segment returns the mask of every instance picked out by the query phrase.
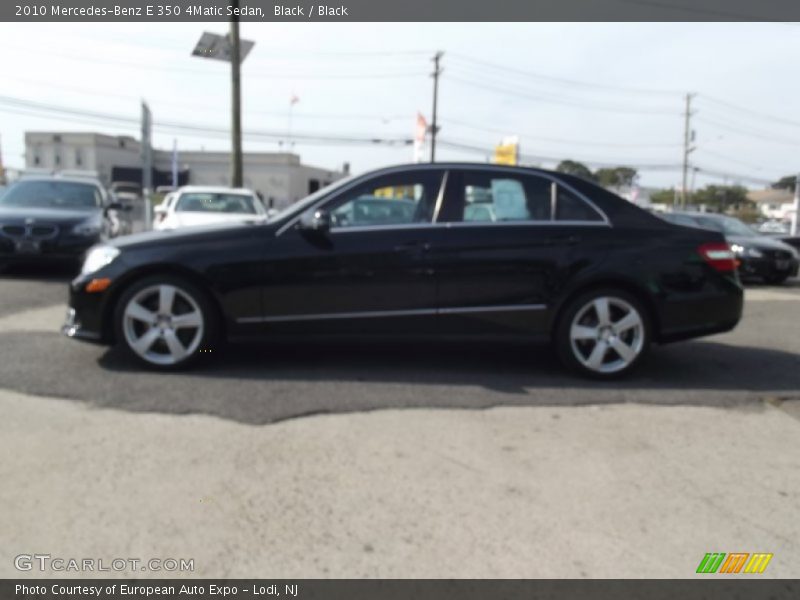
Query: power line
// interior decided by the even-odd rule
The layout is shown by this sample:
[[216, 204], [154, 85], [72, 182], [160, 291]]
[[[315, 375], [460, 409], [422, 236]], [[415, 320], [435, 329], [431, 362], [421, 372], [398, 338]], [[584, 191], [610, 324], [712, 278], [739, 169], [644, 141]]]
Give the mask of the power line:
[[703, 94], [698, 97], [701, 99], [713, 103], [744, 114], [748, 114], [763, 119], [779, 123], [796, 127], [800, 127], [800, 121], [795, 121], [746, 108]]
[[730, 132], [751, 137], [772, 143], [777, 143], [795, 146], [800, 146], [800, 141], [795, 139], [785, 138], [780, 136], [776, 136], [766, 132], [753, 132], [753, 130], [745, 129], [738, 126], [733, 126], [711, 119], [704, 117], [697, 117], [697, 121], [703, 122]]
[[[10, 111], [15, 109], [50, 115], [64, 115], [87, 118], [95, 122], [99, 121], [125, 125], [129, 127], [138, 127], [139, 122], [138, 118], [99, 112], [95, 111], [90, 111], [14, 98], [4, 96], [0, 96], [0, 104], [9, 108], [4, 109]], [[400, 137], [396, 138], [390, 138], [379, 136], [356, 136], [340, 134], [300, 133], [293, 133], [292, 137], [308, 143], [361, 144], [383, 144], [406, 145], [411, 143], [410, 139]], [[229, 135], [229, 129], [222, 127], [211, 127], [198, 124], [182, 122], [156, 120], [153, 126], [157, 128], [200, 133], [211, 135]], [[251, 129], [246, 132], [250, 138], [260, 138], [282, 140], [287, 137], [285, 132], [280, 131]]]
[[675, 143], [632, 143], [604, 142], [545, 137], [529, 133], [520, 132], [514, 127], [507, 129], [492, 128], [475, 125], [461, 120], [449, 118], [442, 119], [440, 120], [453, 125], [484, 132], [502, 135], [506, 135], [512, 132], [518, 134], [525, 141], [537, 141], [548, 142], [558, 144], [570, 144], [586, 146], [602, 147], [606, 148], [610, 147], [627, 148], [676, 148], [681, 146], [681, 144]]
[[534, 101], [555, 104], [562, 106], [569, 106], [591, 110], [605, 112], [613, 112], [627, 114], [643, 114], [665, 116], [676, 116], [681, 113], [676, 111], [652, 109], [644, 109], [627, 107], [580, 103], [566, 99], [560, 99], [550, 98], [540, 95], [536, 95], [523, 91], [497, 87], [459, 78], [450, 76], [447, 80], [471, 87], [481, 89]]
[[503, 71], [531, 78], [569, 86], [591, 88], [623, 93], [633, 93], [655, 95], [662, 95], [677, 96], [680, 92], [671, 90], [667, 90], [636, 88], [585, 81], [560, 77], [534, 72], [474, 58], [458, 53], [448, 54], [456, 59], [484, 67], [492, 72]]

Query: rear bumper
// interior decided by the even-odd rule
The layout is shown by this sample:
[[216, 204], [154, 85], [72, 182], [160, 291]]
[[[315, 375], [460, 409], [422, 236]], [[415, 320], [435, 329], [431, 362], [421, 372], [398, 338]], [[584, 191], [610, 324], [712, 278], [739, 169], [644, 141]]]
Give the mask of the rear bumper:
[[662, 322], [656, 341], [660, 343], [667, 343], [731, 331], [741, 320], [744, 303], [744, 292], [739, 284], [731, 282], [729, 290], [699, 296], [675, 297], [662, 304]]

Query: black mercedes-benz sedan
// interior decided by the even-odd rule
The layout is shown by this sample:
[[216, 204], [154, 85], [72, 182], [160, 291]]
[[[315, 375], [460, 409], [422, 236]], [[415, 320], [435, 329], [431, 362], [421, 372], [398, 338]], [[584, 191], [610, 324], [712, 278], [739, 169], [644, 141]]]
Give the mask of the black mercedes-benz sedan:
[[78, 277], [71, 282], [70, 305], [63, 330], [66, 336], [120, 346], [146, 365], [160, 369], [183, 367], [223, 341], [256, 337], [383, 336], [422, 338], [510, 338], [550, 342], [566, 366], [601, 379], [625, 374], [639, 363], [652, 342], [662, 343], [731, 330], [741, 318], [743, 295], [732, 253], [721, 233], [669, 224], [594, 184], [572, 176], [536, 169], [474, 164], [438, 163], [387, 168], [338, 182], [302, 200], [266, 222], [133, 235], [92, 248]]
[[121, 205], [116, 204], [98, 181], [88, 178], [70, 178], [58, 176], [23, 178], [10, 186], [0, 199], [0, 268], [9, 264], [23, 262], [79, 262], [90, 247], [111, 236], [109, 210], [121, 209]]
[[797, 251], [789, 245], [779, 239], [757, 232], [738, 219], [725, 215], [695, 212], [674, 212], [663, 214], [664, 218], [671, 222], [682, 225], [704, 228], [721, 232], [729, 243], [735, 255], [740, 276], [744, 279], [760, 279], [769, 284], [781, 284], [790, 277], [797, 276], [800, 263]]

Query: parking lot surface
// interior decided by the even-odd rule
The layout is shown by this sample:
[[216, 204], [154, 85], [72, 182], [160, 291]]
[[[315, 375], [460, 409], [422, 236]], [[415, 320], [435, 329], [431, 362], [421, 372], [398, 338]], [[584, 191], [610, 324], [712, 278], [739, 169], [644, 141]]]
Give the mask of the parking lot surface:
[[117, 351], [64, 339], [57, 330], [64, 316], [67, 273], [24, 271], [0, 276], [0, 411], [0, 450], [3, 454], [1, 504], [0, 576], [16, 576], [11, 559], [21, 552], [46, 552], [61, 556], [194, 556], [198, 575], [303, 577], [690, 577], [706, 551], [774, 552], [766, 575], [796, 577], [800, 534], [796, 512], [800, 489], [800, 284], [748, 287], [744, 320], [734, 332], [702, 340], [655, 348], [641, 370], [624, 382], [592, 383], [565, 373], [547, 348], [459, 345], [373, 344], [230, 346], [196, 370], [168, 375], [143, 371]]

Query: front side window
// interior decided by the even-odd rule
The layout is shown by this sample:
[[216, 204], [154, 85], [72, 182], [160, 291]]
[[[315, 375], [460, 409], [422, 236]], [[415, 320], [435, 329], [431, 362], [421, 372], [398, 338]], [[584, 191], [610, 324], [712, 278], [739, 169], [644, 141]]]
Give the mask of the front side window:
[[368, 181], [345, 193], [326, 206], [331, 215], [333, 228], [344, 228], [407, 225], [432, 222], [440, 192], [442, 176], [440, 172], [421, 172], [382, 176]]

